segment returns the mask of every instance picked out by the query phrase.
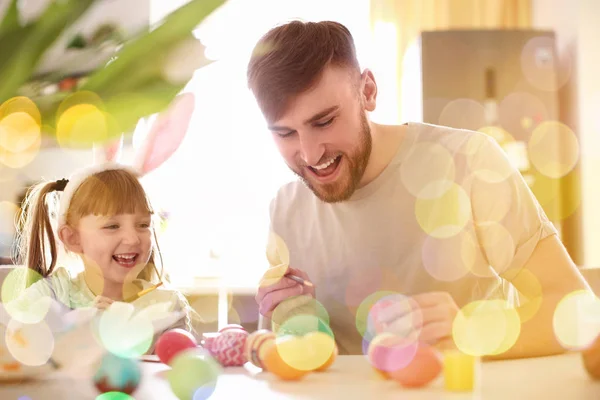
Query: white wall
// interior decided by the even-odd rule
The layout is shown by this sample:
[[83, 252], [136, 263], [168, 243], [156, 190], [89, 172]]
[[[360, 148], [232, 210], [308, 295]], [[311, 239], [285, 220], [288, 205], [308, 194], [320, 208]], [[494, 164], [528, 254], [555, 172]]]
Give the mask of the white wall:
[[579, 135], [581, 148], [581, 157], [582, 199], [584, 262], [585, 266], [600, 266], [600, 204], [600, 179], [597, 174], [600, 169], [600, 78], [598, 74], [600, 70], [600, 1], [594, 0], [533, 0], [533, 23], [535, 28], [555, 30], [557, 37], [559, 54], [563, 72], [567, 71], [571, 68], [571, 78], [567, 85], [561, 92], [561, 107], [565, 107], [564, 114], [567, 123], [575, 129]]

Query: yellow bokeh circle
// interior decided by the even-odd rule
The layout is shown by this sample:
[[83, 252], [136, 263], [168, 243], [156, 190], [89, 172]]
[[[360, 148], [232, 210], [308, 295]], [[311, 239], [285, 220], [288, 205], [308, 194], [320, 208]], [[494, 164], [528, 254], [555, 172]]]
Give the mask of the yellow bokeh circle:
[[48, 325], [43, 321], [33, 324], [24, 324], [12, 318], [7, 327], [5, 335], [6, 346], [13, 357], [22, 364], [29, 366], [40, 366], [46, 364], [51, 356], [54, 349], [54, 337], [52, 332]]
[[519, 209], [521, 198], [518, 196], [514, 196], [515, 191], [511, 179], [500, 180], [495, 182], [487, 179], [480, 179], [481, 175], [474, 174], [469, 177], [467, 181], [470, 186], [470, 194], [471, 204], [475, 218], [479, 222], [501, 222], [507, 215], [511, 209]]
[[18, 111], [7, 115], [0, 120], [0, 163], [12, 168], [22, 168], [31, 162], [38, 154], [41, 144], [41, 127], [31, 115], [25, 112]]
[[551, 178], [538, 172], [535, 175], [535, 180], [531, 187], [534, 194], [550, 220], [557, 222], [564, 220], [574, 214], [581, 206], [582, 190], [578, 189], [581, 185], [581, 172], [576, 168], [566, 175], [557, 179]]
[[586, 290], [579, 290], [566, 295], [558, 304], [554, 313], [553, 320], [553, 327], [557, 339], [562, 346], [572, 350], [580, 350], [590, 345], [600, 333], [600, 300], [593, 292]]
[[[415, 206], [415, 212], [417, 220], [422, 230], [426, 233], [436, 238], [446, 238], [451, 237], [459, 233], [467, 224], [471, 217], [471, 206], [469, 197], [464, 189], [455, 183], [452, 183], [449, 188], [439, 197], [432, 199], [417, 198]], [[439, 184], [436, 182], [431, 182], [429, 186]], [[427, 191], [430, 189], [426, 186], [423, 191]]]
[[[516, 246], [513, 238], [510, 232], [502, 224], [494, 222], [487, 222], [483, 223], [478, 223], [476, 227], [477, 236], [480, 247], [484, 253], [490, 267], [497, 273], [502, 273], [510, 267], [516, 251]], [[478, 264], [472, 271], [475, 275], [485, 277], [490, 276], [487, 268], [480, 270]]]
[[116, 119], [106, 112], [105, 107], [101, 99], [97, 94], [87, 91], [81, 91], [73, 94], [66, 98], [59, 106], [57, 111], [56, 136], [58, 142], [62, 147], [71, 148], [89, 148], [95, 143], [104, 143], [121, 133]]
[[521, 322], [524, 323], [532, 319], [537, 313], [541, 306], [543, 298], [543, 293], [541, 284], [536, 276], [530, 271], [524, 268], [517, 269], [515, 268], [511, 268], [502, 273], [502, 277], [512, 284], [517, 289], [518, 303], [518, 310]]
[[466, 147], [474, 149], [467, 159], [467, 161], [471, 174], [483, 181], [491, 183], [497, 183], [507, 180], [515, 171], [514, 167], [510, 164], [504, 151], [500, 148], [498, 144], [494, 142], [490, 139], [485, 137], [482, 139], [481, 135], [474, 135], [469, 141]]
[[29, 115], [35, 122], [37, 126], [42, 126], [42, 121], [41, 114], [36, 104], [30, 99], [26, 97], [22, 96], [18, 96], [10, 99], [4, 102], [0, 107], [0, 120], [4, 119], [7, 116], [14, 113], [25, 113]]
[[303, 371], [311, 371], [320, 367], [328, 361], [334, 351], [335, 345], [335, 341], [333, 337], [326, 333], [318, 331], [312, 331], [303, 336], [298, 336], [288, 335], [277, 338], [276, 342], [277, 350], [282, 360], [291, 367]]
[[[422, 251], [422, 259], [425, 270], [434, 278], [440, 281], [449, 282], [455, 281], [462, 278], [470, 272], [474, 265], [476, 258], [476, 254], [477, 248], [475, 243], [467, 232], [463, 230], [456, 235], [449, 238], [437, 238], [429, 236], [424, 240]], [[455, 251], [459, 249], [462, 251]]]
[[567, 125], [554, 121], [546, 121], [537, 126], [532, 133], [529, 142], [529, 153], [531, 162], [539, 172], [551, 178], [557, 179], [562, 177], [569, 173], [575, 166], [579, 159], [579, 143], [575, 134]]
[[497, 355], [505, 352], [511, 348], [519, 337], [521, 326], [519, 315], [515, 309], [511, 307], [503, 300], [482, 300], [469, 303], [459, 311], [453, 323], [452, 332], [453, 339], [458, 349], [468, 355], [476, 356]]
[[461, 129], [466, 129], [475, 131], [487, 125], [486, 122], [486, 112], [484, 106], [480, 103], [472, 99], [465, 98], [461, 98], [449, 102], [443, 109], [440, 114], [439, 121], [439, 125], [448, 126]]
[[[447, 191], [454, 180], [455, 176], [455, 167], [454, 160], [448, 149], [437, 143], [424, 142], [416, 144], [403, 162], [400, 167], [401, 179], [407, 189], [413, 196], [425, 199], [437, 198]], [[439, 182], [439, 185], [429, 185], [433, 182]]]

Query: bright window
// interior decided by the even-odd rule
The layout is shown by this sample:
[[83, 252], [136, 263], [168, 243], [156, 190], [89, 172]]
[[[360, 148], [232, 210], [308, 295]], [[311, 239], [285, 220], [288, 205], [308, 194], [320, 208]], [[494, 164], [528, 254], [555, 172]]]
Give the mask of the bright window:
[[[182, 146], [171, 160], [146, 178], [144, 182], [157, 206], [169, 211], [169, 223], [159, 239], [164, 260], [175, 282], [189, 285], [193, 277], [212, 277], [223, 276], [238, 283], [255, 284], [267, 265], [265, 254], [270, 200], [281, 185], [295, 178], [282, 161], [266, 128], [266, 124], [246, 84], [246, 67], [252, 48], [261, 35], [279, 23], [298, 18], [305, 20], [336, 20], [347, 25], [355, 37], [359, 58], [364, 58], [364, 50], [369, 39], [369, 0], [342, 1], [338, 0], [301, 1], [273, 0], [230, 0], [198, 28], [195, 34], [207, 48], [206, 56], [218, 61], [198, 71], [186, 89], [196, 95], [196, 110], [190, 128]], [[154, 0], [151, 4], [151, 23], [156, 21], [185, 1]]]

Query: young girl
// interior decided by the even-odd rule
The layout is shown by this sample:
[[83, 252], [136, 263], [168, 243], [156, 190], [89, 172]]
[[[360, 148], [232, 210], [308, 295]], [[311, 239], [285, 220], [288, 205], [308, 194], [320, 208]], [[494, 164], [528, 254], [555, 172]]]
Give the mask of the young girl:
[[[125, 166], [114, 162], [119, 152], [121, 142], [106, 149], [106, 161], [81, 170], [69, 179], [40, 183], [29, 193], [23, 213], [24, 225], [20, 240], [21, 245], [20, 262], [43, 278], [34, 283], [10, 303], [10, 309], [23, 312], [36, 312], [34, 304], [44, 298], [51, 298], [71, 309], [93, 307], [104, 310], [116, 302], [132, 302], [138, 310], [158, 303], [169, 305], [168, 312], [182, 317], [168, 328], [180, 328], [193, 332], [190, 315], [192, 311], [184, 297], [175, 290], [170, 290], [161, 265], [156, 265], [161, 258], [152, 223], [154, 212], [139, 178], [160, 165], [177, 149], [186, 131], [193, 108], [193, 98], [185, 95], [167, 113], [159, 118], [148, 135], [147, 140], [136, 160], [136, 167]], [[57, 266], [57, 246], [63, 245], [66, 251], [78, 255], [83, 263], [84, 271], [72, 277], [66, 268]], [[51, 204], [53, 199], [59, 202], [58, 222], [54, 230], [51, 221]]]

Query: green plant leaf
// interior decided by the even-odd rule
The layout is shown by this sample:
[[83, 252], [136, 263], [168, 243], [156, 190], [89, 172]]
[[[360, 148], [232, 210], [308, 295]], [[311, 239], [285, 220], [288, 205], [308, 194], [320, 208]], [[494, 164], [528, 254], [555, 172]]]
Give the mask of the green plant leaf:
[[0, 22], [0, 38], [5, 32], [9, 32], [15, 29], [19, 28], [18, 12], [17, 5], [17, 0], [12, 0], [12, 1], [6, 12], [5, 16], [3, 18]]
[[137, 73], [135, 68], [141, 64], [158, 65], [163, 60], [165, 50], [189, 36], [193, 29], [218, 7], [223, 4], [225, 0], [192, 0], [166, 17], [158, 27], [149, 33], [141, 36], [126, 44], [115, 59], [102, 69], [92, 75], [82, 89], [89, 90], [101, 95], [105, 91], [111, 91], [115, 87], [126, 86], [128, 80]]
[[[96, 0], [65, 0], [61, 1], [54, 1], [37, 21], [24, 27], [12, 28], [8, 34], [3, 34], [0, 38], [0, 52], [6, 61], [0, 65], [0, 103], [13, 97], [19, 88], [30, 79], [45, 51], [53, 44], [63, 31], [80, 17]], [[10, 19], [8, 24], [12, 24]]]

